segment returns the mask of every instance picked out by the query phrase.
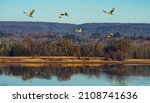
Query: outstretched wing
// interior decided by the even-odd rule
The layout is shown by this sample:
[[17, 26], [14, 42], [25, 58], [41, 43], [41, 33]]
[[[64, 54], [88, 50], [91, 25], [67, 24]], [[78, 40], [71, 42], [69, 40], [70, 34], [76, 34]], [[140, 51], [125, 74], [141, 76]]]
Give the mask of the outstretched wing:
[[63, 16], [65, 14], [62, 13], [59, 15]]
[[111, 13], [113, 13], [115, 9], [114, 7], [110, 12]]
[[78, 32], [80, 30], [76, 29], [75, 32]]
[[85, 29], [81, 28], [82, 31], [85, 31], [83, 30]]
[[76, 32], [82, 33], [84, 30], [83, 28], [78, 28], [80, 29], [76, 29]]
[[30, 13], [31, 17], [35, 11], [34, 8]]
[[64, 14], [62, 12], [60, 15], [59, 13], [59, 18], [63, 18], [61, 17], [64, 16]]
[[102, 11], [106, 13], [106, 11], [104, 10]]

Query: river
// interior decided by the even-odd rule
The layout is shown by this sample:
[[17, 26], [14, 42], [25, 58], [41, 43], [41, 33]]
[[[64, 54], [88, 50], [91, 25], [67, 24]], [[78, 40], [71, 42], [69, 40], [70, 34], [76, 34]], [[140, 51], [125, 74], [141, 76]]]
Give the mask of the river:
[[0, 64], [0, 86], [150, 86], [150, 65], [143, 65], [137, 64], [139, 65], [129, 64], [117, 64], [113, 65], [107, 64], [57, 64], [53, 63], [49, 64], [41, 64], [37, 63], [31, 64], [22, 63], [14, 64], [10, 64], [6, 63], [8, 64]]

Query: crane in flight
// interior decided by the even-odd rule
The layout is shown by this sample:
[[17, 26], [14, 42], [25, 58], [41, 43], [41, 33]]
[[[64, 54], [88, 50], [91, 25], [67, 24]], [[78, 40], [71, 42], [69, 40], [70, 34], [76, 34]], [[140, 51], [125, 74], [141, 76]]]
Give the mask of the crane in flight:
[[26, 16], [34, 18], [32, 17], [34, 16], [32, 16], [35, 11], [34, 8], [32, 11], [28, 13], [24, 11], [25, 12], [23, 12]]
[[114, 7], [111, 11], [107, 11], [103, 10], [103, 12], [107, 13], [105, 14], [113, 15], [113, 13], [115, 9]]
[[75, 32], [81, 33], [85, 31], [84, 30], [83, 28], [78, 28], [80, 29], [76, 29]]
[[64, 16], [69, 17], [68, 13], [66, 11], [65, 13], [61, 13], [59, 16], [59, 18], [62, 18]]
[[114, 34], [112, 33], [108, 35], [107, 38], [113, 38], [114, 36]]

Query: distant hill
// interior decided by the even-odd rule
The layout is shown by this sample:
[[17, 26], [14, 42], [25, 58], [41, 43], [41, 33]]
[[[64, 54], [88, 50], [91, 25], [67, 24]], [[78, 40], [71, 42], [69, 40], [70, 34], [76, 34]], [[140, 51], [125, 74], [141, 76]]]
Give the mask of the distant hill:
[[63, 33], [68, 32], [72, 32], [74, 28], [75, 28], [77, 27], [73, 24], [68, 24], [58, 23], [54, 23], [38, 22], [0, 22], [0, 32], [7, 33], [20, 33], [35, 32], [58, 32]]
[[[135, 23], [137, 24], [131, 23], [89, 23], [77, 25], [75, 24], [55, 23], [41, 22], [2, 22], [1, 20], [0, 25], [0, 32], [2, 37], [2, 33], [9, 33], [22, 34], [30, 32], [54, 32], [60, 34], [68, 33], [71, 34], [76, 34], [75, 31], [76, 28], [80, 28], [81, 27], [85, 29], [85, 33], [83, 33], [88, 35], [92, 33], [96, 33], [105, 34], [103, 35], [110, 33], [118, 32], [124, 35], [150, 35], [150, 24], [141, 24]], [[3, 35], [4, 36], [5, 34]]]

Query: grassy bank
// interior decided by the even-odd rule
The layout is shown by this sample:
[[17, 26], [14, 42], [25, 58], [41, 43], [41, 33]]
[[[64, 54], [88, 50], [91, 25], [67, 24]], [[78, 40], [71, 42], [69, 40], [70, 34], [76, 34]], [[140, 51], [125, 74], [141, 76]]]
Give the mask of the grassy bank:
[[58, 56], [49, 56], [33, 57], [22, 57], [24, 56], [20, 57], [14, 57], [0, 56], [0, 63], [54, 63], [52, 62], [59, 63], [111, 63], [113, 64], [118, 63], [133, 64], [150, 64], [150, 59], [126, 59], [122, 61], [109, 60], [107, 61], [103, 59], [105, 58], [101, 57], [79, 57], [81, 58], [75, 57], [60, 56], [56, 57]]

